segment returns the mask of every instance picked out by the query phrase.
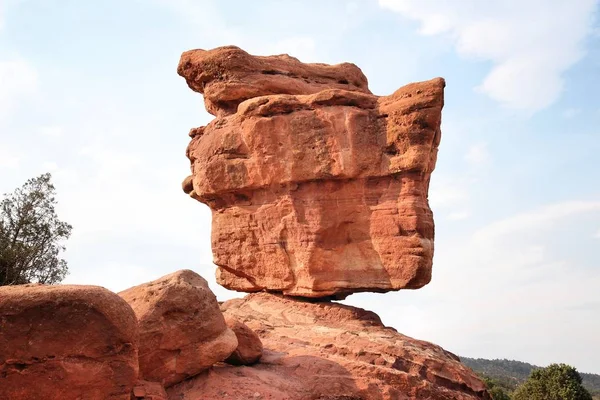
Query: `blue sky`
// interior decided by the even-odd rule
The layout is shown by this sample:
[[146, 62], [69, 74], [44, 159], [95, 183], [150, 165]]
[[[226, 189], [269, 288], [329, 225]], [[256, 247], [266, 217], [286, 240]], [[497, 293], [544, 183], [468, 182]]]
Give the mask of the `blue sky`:
[[0, 0], [0, 192], [9, 192], [30, 177], [52, 171], [58, 194], [60, 216], [75, 227], [65, 255], [72, 271], [66, 282], [102, 285], [117, 291], [185, 267], [193, 269], [208, 279], [220, 299], [240, 296], [216, 286], [210, 250], [210, 211], [181, 192], [180, 183], [190, 170], [185, 154], [189, 128], [204, 124], [213, 118], [204, 111], [201, 95], [192, 92], [175, 72], [181, 51], [234, 44], [258, 55], [288, 53], [306, 62], [354, 62], [367, 74], [372, 92], [383, 96], [410, 82], [444, 76], [447, 86], [439, 160], [431, 182], [430, 201], [437, 225], [433, 283], [418, 291], [351, 295], [345, 302], [378, 312], [385, 323], [408, 335], [437, 343], [457, 354], [476, 357], [517, 359], [539, 364], [566, 362], [585, 372], [600, 373], [600, 131], [600, 31], [597, 0], [515, 0], [447, 2], [443, 0], [263, 1], [259, 3], [241, 1], [139, 0], [88, 2], [69, 0]]

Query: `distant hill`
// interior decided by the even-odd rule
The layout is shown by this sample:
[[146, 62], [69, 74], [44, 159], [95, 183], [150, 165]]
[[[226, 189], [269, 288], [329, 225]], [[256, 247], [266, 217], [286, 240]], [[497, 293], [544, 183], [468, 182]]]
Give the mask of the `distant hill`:
[[[519, 361], [503, 359], [496, 359], [492, 360], [477, 358], [460, 357], [462, 362], [476, 372], [497, 380], [501, 387], [512, 392], [516, 387], [527, 379], [533, 369], [542, 367]], [[583, 385], [595, 396], [600, 396], [600, 374], [580, 373], [583, 380]]]

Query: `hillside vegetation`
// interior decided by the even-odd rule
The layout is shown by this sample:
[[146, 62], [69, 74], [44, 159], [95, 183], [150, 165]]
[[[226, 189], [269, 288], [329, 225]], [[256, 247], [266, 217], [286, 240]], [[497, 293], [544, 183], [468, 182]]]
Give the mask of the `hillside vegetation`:
[[[509, 393], [513, 392], [519, 385], [526, 381], [533, 369], [541, 368], [542, 367], [519, 361], [503, 359], [496, 359], [492, 360], [479, 358], [460, 357], [462, 362], [479, 374], [493, 379], [497, 385]], [[580, 372], [583, 382], [583, 386], [596, 398], [600, 399], [600, 375]]]

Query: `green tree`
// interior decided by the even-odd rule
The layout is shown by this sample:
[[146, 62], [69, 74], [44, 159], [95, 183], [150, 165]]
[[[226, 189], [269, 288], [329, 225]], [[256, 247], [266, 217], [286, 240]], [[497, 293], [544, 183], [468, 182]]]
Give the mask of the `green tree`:
[[496, 380], [486, 376], [481, 376], [488, 390], [488, 392], [493, 400], [511, 400], [510, 396], [505, 392], [501, 386]]
[[30, 179], [20, 188], [9, 194], [5, 194], [0, 204], [0, 286], [36, 282], [44, 284], [52, 284], [57, 283], [64, 279], [68, 271], [67, 262], [59, 257], [60, 252], [65, 250], [63, 243], [70, 235], [72, 228], [68, 223], [59, 220], [55, 211], [55, 189], [51, 182], [51, 175], [47, 173], [38, 177]]
[[575, 368], [565, 364], [551, 364], [548, 367], [534, 370], [523, 384], [517, 388], [513, 395], [513, 400], [592, 400], [592, 396], [582, 385], [582, 378]]

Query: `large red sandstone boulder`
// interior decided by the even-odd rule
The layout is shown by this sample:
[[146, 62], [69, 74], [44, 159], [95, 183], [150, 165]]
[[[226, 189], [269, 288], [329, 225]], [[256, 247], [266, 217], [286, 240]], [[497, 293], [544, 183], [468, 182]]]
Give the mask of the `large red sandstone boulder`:
[[128, 304], [115, 294], [101, 287], [68, 285], [60, 286], [25, 285], [0, 287], [0, 400], [57, 400], [74, 399], [97, 400], [128, 400], [138, 375], [137, 343], [138, 334], [136, 317]]
[[236, 399], [306, 400], [315, 399], [358, 399], [403, 400], [413, 399], [446, 400], [490, 399], [483, 382], [454, 355], [436, 345], [404, 336], [392, 328], [385, 327], [375, 313], [336, 303], [313, 303], [265, 293], [258, 293], [224, 303], [221, 307], [226, 317], [238, 319], [259, 334], [265, 349], [260, 362], [250, 367], [238, 367], [219, 365], [200, 375], [167, 390], [169, 398], [190, 400], [223, 398]]
[[209, 205], [213, 212], [212, 246], [219, 284], [229, 289], [251, 292], [266, 290], [297, 296], [316, 297], [342, 297], [353, 292], [368, 291], [382, 292], [423, 286], [431, 280], [434, 230], [433, 218], [427, 199], [430, 175], [435, 165], [439, 143], [444, 80], [440, 78], [405, 86], [389, 96], [379, 97], [369, 93], [366, 79], [358, 67], [351, 65], [304, 64], [289, 56], [254, 57], [234, 46], [207, 51], [197, 50], [183, 53], [178, 70], [192, 89], [204, 94], [208, 110], [218, 116], [206, 126], [193, 129], [187, 154], [191, 162], [192, 175], [184, 180], [183, 188], [192, 197]]
[[263, 352], [263, 346], [261, 340], [255, 332], [246, 325], [235, 318], [229, 317], [225, 318], [227, 326], [236, 334], [238, 342], [238, 346], [234, 352], [225, 360], [225, 362], [234, 365], [251, 365], [259, 361]]
[[225, 360], [236, 348], [238, 343], [235, 335], [226, 325], [215, 296], [201, 276], [189, 270], [181, 270], [148, 283], [130, 288], [118, 294], [133, 308], [138, 319], [140, 328], [139, 351], [140, 377], [146, 380], [159, 382], [166, 386], [179, 382], [208, 368], [216, 362]]

